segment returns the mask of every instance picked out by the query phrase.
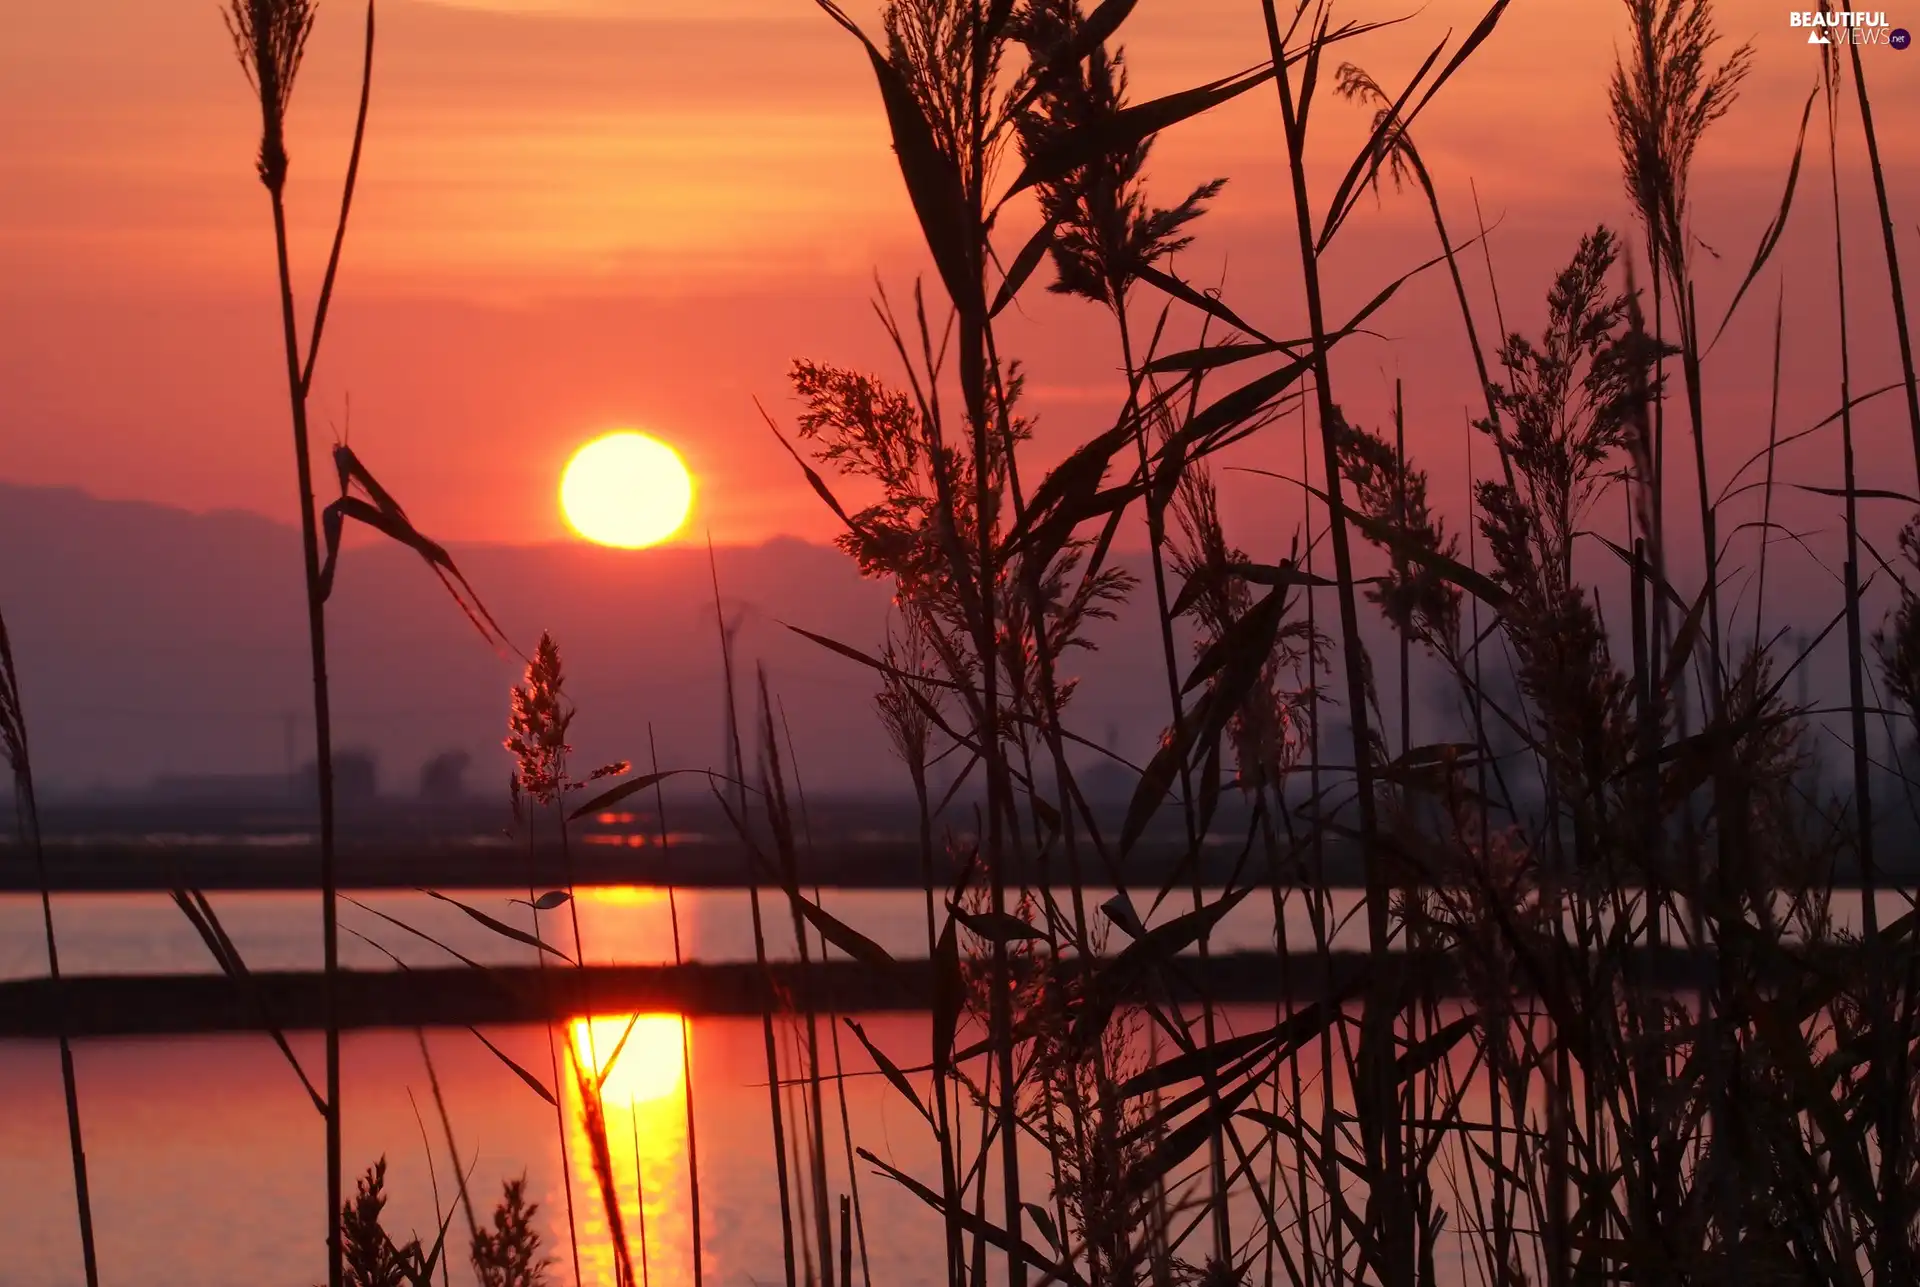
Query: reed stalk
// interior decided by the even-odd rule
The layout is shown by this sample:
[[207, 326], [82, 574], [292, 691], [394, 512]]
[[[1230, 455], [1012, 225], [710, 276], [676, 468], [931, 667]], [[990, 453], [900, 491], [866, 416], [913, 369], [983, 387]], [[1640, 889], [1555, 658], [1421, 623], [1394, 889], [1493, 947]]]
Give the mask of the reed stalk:
[[[523, 801], [529, 804], [524, 816], [526, 828], [527, 902], [532, 916], [536, 971], [549, 1061], [550, 1091], [560, 1155], [570, 1257], [576, 1283], [580, 1280], [578, 1225], [573, 1194], [571, 1159], [565, 1109], [565, 1086], [561, 1078], [561, 1045], [566, 1045], [569, 1068], [573, 1061], [570, 1034], [557, 1046], [548, 965], [539, 932], [538, 835], [540, 817], [549, 812], [565, 813], [567, 729], [572, 717], [561, 696], [562, 674], [559, 652], [551, 637], [543, 634], [533, 658], [528, 663], [524, 684], [512, 690], [506, 749], [517, 758], [510, 784], [515, 819], [523, 817]], [[576, 1079], [584, 1093], [586, 1081]]]
[[340, 1036], [336, 1007], [338, 936], [334, 779], [323, 582], [307, 420], [308, 395], [349, 218], [369, 107], [375, 24], [373, 0], [367, 6], [361, 90], [352, 146], [327, 270], [314, 309], [306, 356], [302, 359], [290, 262], [284, 194], [289, 161], [285, 138], [286, 113], [314, 18], [315, 0], [231, 0], [225, 15], [238, 59], [256, 93], [263, 123], [256, 170], [270, 200], [301, 529], [314, 712], [320, 839], [323, 955], [326, 980], [325, 1103], [329, 1287], [343, 1287], [343, 1260], [338, 1219], [343, 1206], [339, 1048]]
[[[867, 1287], [871, 1287], [871, 1270], [846, 1088], [846, 1074], [839, 1029], [840, 1020], [829, 988], [826, 1015], [833, 1059], [833, 1068], [849, 1192], [841, 1195], [841, 1287], [853, 1287], [851, 1274], [852, 1238], [857, 1230], [862, 1271]], [[787, 748], [787, 762], [793, 775], [801, 822], [801, 837], [809, 853], [814, 853], [811, 822], [792, 734], [783, 705], [780, 712], [781, 732]], [[819, 933], [816, 941], [822, 962], [828, 960], [828, 947], [824, 933]], [[826, 1150], [823, 1124], [816, 1139], [823, 1169]], [[813, 889], [814, 904], [824, 907], [821, 888], [816, 884]], [[820, 1074], [813, 1073], [816, 1083]]]
[[[804, 1073], [808, 1098], [806, 1143], [809, 1154], [808, 1178], [812, 1186], [815, 1234], [823, 1275], [832, 1273], [832, 1228], [826, 1171], [825, 1124], [816, 1002], [814, 998], [808, 930], [798, 897], [789, 898], [798, 961], [797, 990], [794, 1003], [804, 1026]], [[783, 883], [791, 896], [797, 894], [800, 887], [796, 839], [784, 785], [785, 775], [765, 671], [762, 667], [758, 674], [765, 801]]]
[[[1859, 46], [1850, 42], [1849, 47], [1854, 83], [1881, 229], [1896, 336], [1901, 364], [1907, 415], [1915, 453], [1916, 474], [1920, 474], [1920, 378], [1916, 374], [1914, 353], [1884, 168], [1881, 161], [1871, 103]], [[1850, 0], [1842, 0], [1842, 12], [1852, 12]]]
[[[4, 618], [0, 616], [0, 753], [4, 753], [13, 777], [15, 810], [21, 839], [31, 855], [38, 884], [50, 983], [57, 998], [64, 994], [51, 899], [51, 884], [40, 820], [20, 684]], [[59, 999], [55, 1007], [59, 1022], [57, 1037], [83, 1263], [87, 1287], [99, 1287], [92, 1208], [72, 1044], [66, 1021], [68, 1003]]]
[[[694, 1287], [704, 1287], [704, 1257], [695, 1106], [695, 1091], [691, 1058], [692, 1038], [691, 1024], [684, 1014], [676, 1017], [681, 1029], [682, 1080], [684, 1091], [688, 1154], [687, 1162], [692, 1275]], [[651, 772], [654, 777], [655, 810], [658, 823], [658, 841], [664, 862], [669, 850], [669, 829], [653, 727], [648, 725], [648, 746]], [[667, 891], [675, 966], [685, 964], [676, 890], [670, 882]]]
[[[1389, 912], [1391, 889], [1378, 843], [1379, 831], [1371, 734], [1368, 718], [1367, 663], [1359, 630], [1354, 573], [1343, 494], [1336, 425], [1343, 423], [1333, 399], [1329, 359], [1329, 332], [1321, 293], [1320, 268], [1306, 175], [1306, 113], [1317, 46], [1326, 35], [1326, 18], [1317, 15], [1306, 62], [1309, 70], [1298, 98], [1273, 0], [1262, 0], [1269, 54], [1273, 62], [1283, 125], [1312, 350], [1312, 374], [1320, 425], [1330, 541], [1334, 560], [1348, 705], [1351, 722], [1359, 840], [1366, 869], [1368, 935], [1377, 970], [1362, 1022], [1377, 1034], [1390, 1019], [1391, 1000], [1397, 993], [1387, 953], [1392, 952]], [[1380, 1183], [1380, 1192], [1368, 1200], [1382, 1211], [1381, 1274], [1390, 1282], [1411, 1282], [1414, 1274], [1414, 1233], [1403, 1187], [1404, 1166], [1391, 1061], [1377, 1056], [1367, 1062], [1371, 1079], [1357, 1089], [1369, 1174]]]
[[[1917, 376], [1910, 327], [1884, 169], [1882, 165], [1860, 46], [1853, 43], [1848, 50], [1881, 229], [1890, 298], [1901, 365], [1907, 415], [1915, 454], [1916, 473], [1920, 476], [1920, 376]], [[1896, 1191], [1907, 1154], [1909, 1130], [1906, 1115], [1893, 1107], [1900, 1093], [1898, 1080], [1909, 1058], [1903, 1044], [1879, 1053], [1889, 1075], [1882, 1093], [1887, 1097], [1879, 1134], [1882, 1153], [1882, 1231], [1899, 1224]], [[1883, 1273], [1896, 1279], [1913, 1275], [1913, 1256], [1906, 1240], [1884, 1231], [1879, 1255]], [[1877, 937], [1879, 926], [1872, 883], [1867, 881], [1865, 919], [1871, 935]], [[1842, 0], [1843, 11], [1851, 11], [1849, 0]], [[1850, 504], [1854, 484], [1847, 482]], [[1852, 700], [1857, 710], [1862, 704], [1857, 696]], [[1914, 991], [1914, 980], [1909, 976], [1909, 992]], [[1840, 235], [1836, 224], [1836, 250]], [[1850, 632], [1858, 629], [1850, 622]]]
[[709, 558], [716, 626], [719, 635], [725, 693], [725, 715], [731, 755], [732, 788], [737, 818], [748, 853], [747, 880], [756, 965], [761, 972], [766, 994], [760, 1010], [776, 1173], [779, 1194], [784, 1266], [787, 1287], [797, 1287], [799, 1280], [787, 1154], [785, 1114], [781, 1100], [782, 1081], [773, 1021], [773, 983], [767, 955], [759, 889], [760, 873], [754, 864], [752, 846], [747, 831], [746, 776], [736, 707], [732, 635], [725, 618], [712, 546], [709, 542]]

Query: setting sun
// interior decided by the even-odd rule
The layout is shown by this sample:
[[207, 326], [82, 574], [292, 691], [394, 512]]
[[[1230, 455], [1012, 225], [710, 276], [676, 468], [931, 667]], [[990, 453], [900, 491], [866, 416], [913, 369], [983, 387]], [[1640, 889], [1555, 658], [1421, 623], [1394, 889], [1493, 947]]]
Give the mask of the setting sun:
[[622, 431], [605, 435], [578, 449], [565, 468], [560, 485], [560, 502], [565, 519], [583, 538], [599, 544], [624, 548], [643, 548], [664, 541], [682, 528], [692, 507], [692, 477], [677, 452], [665, 443], [639, 432]]

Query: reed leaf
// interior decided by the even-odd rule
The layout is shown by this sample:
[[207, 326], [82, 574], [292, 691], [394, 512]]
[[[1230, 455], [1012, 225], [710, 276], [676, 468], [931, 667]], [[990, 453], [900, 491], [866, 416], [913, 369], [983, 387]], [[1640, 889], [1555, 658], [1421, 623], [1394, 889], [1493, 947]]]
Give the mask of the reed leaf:
[[1804, 107], [1782, 196], [1776, 213], [1763, 231], [1753, 259], [1707, 347], [1708, 352], [1715, 347], [1749, 288], [1765, 266], [1784, 234], [1791, 209], [1802, 161], [1805, 141], [1812, 108], [1820, 92], [1820, 86], [1816, 83], [1809, 93]]
[[[594, 796], [568, 813], [567, 820], [571, 822], [601, 811], [667, 779], [688, 771], [675, 769], [651, 772], [618, 784]], [[540, 910], [550, 910], [547, 906]]]
[[573, 964], [572, 957], [545, 943], [535, 935], [504, 923], [459, 900], [430, 889], [416, 887], [418, 891], [432, 898], [455, 906], [476, 922], [502, 936], [527, 945]]
[[558, 1102], [554, 1094], [532, 1073], [498, 1047], [474, 1026], [466, 1025], [469, 1031], [505, 1066], [514, 1073], [531, 1089], [551, 1106], [558, 1108]]
[[1022, 287], [1044, 258], [1053, 244], [1056, 228], [1056, 224], [1048, 223], [1040, 228], [1023, 246], [1007, 270], [989, 311], [989, 317], [997, 317], [1015, 298]]
[[868, 55], [882, 95], [897, 160], [924, 237], [950, 298], [964, 317], [979, 319], [985, 316], [985, 301], [964, 215], [969, 206], [959, 173], [935, 144], [933, 134], [909, 86], [883, 53], [832, 0], [816, 0], [822, 10], [860, 42]]
[[916, 1110], [924, 1118], [931, 1124], [934, 1118], [897, 1064], [872, 1042], [859, 1022], [849, 1017], [842, 1021], [852, 1030], [882, 1074]]

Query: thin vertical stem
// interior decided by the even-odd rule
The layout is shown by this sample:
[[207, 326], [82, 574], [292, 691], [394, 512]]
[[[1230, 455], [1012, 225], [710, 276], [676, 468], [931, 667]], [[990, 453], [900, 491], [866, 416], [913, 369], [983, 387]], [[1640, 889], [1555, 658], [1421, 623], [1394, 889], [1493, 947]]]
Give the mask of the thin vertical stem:
[[[767, 957], [757, 871], [752, 864], [752, 848], [746, 835], [741, 836], [747, 853], [747, 882], [756, 963], [762, 979], [764, 993], [761, 1006], [762, 1030], [780, 1207], [786, 1287], [797, 1287], [798, 1282], [784, 1116], [780, 1090], [781, 1078], [772, 1011], [773, 980]], [[745, 804], [745, 772], [739, 732], [732, 655], [732, 642], [723, 611], [711, 539], [708, 548], [717, 629], [721, 645], [728, 741], [731, 752], [734, 796], [740, 826], [744, 829], [748, 822]]]
[[[701, 1213], [695, 1109], [695, 1092], [691, 1062], [692, 1029], [689, 1021], [684, 1014], [675, 1017], [681, 1026], [682, 1079], [688, 1144], [688, 1163], [690, 1230], [694, 1287], [702, 1287], [704, 1262], [701, 1232]], [[654, 788], [659, 840], [663, 865], [669, 849], [669, 834], [653, 727], [648, 725], [650, 770], [655, 776]], [[670, 882], [667, 889], [676, 968], [685, 964], [675, 888]]]
[[1764, 611], [1767, 583], [1768, 552], [1771, 542], [1772, 523], [1771, 519], [1778, 438], [1778, 417], [1784, 310], [1784, 277], [1780, 285], [1776, 308], [1776, 322], [1774, 331], [1769, 430], [1758, 563], [1754, 624], [1756, 646], [1764, 637]]
[[337, 1007], [338, 935], [334, 781], [323, 589], [320, 579], [319, 540], [315, 513], [305, 392], [289, 260], [285, 208], [280, 188], [270, 189], [301, 526], [314, 709], [320, 842], [324, 988], [324, 1056], [328, 1265], [329, 1287], [344, 1287], [344, 1262], [338, 1222], [343, 1205], [339, 1035]]
[[[1395, 527], [1404, 532], [1407, 522], [1405, 418], [1401, 379], [1396, 378], [1394, 393], [1394, 420], [1396, 436]], [[1399, 727], [1401, 752], [1404, 757], [1411, 749], [1410, 639], [1406, 630], [1398, 630]], [[1396, 556], [1401, 574], [1405, 573], [1405, 561]]]
[[1871, 783], [1864, 686], [1864, 638], [1858, 582], [1859, 536], [1853, 422], [1851, 412], [1850, 349], [1843, 232], [1837, 158], [1837, 90], [1833, 83], [1833, 64], [1822, 58], [1828, 103], [1830, 182], [1836, 267], [1835, 280], [1838, 312], [1838, 332], [1846, 557], [1843, 568], [1848, 654], [1848, 676], [1858, 853], [1862, 891], [1863, 928], [1870, 942], [1878, 938]]
[[[443, 1129], [450, 1165], [450, 1173], [457, 1178], [462, 1174], [459, 1151], [454, 1136], [451, 1121], [424, 1028], [416, 1028], [416, 1036], [428, 1076], [430, 1088]], [[468, 1186], [462, 1182], [457, 1192], [471, 1235], [477, 1239], [480, 1231]]]
[[[1138, 400], [1141, 376], [1135, 360], [1124, 295], [1114, 304], [1129, 382], [1128, 414], [1134, 425], [1149, 536], [1149, 553], [1175, 746], [1182, 744], [1184, 713], [1164, 559], [1165, 534], [1163, 509], [1157, 499], [1158, 492], [1146, 442], [1146, 431]], [[1211, 1209], [1215, 1259], [1224, 1263], [1231, 1258], [1232, 1242], [1227, 1206], [1226, 1177], [1218, 1088], [1210, 1067], [1204, 1075], [1210, 1106], [1217, 1122], [1209, 1141], [1209, 1164], [1213, 1186]], [[1186, 847], [1185, 862], [1191, 872], [1191, 901], [1196, 914], [1204, 907], [1199, 858], [1202, 840], [1195, 813], [1190, 764], [1184, 755], [1179, 764]], [[1200, 985], [1204, 1040], [1210, 1048], [1215, 1040], [1215, 1014], [1209, 991]], [[1211, 932], [1203, 928], [1197, 942], [1204, 979]]]
[[14, 774], [18, 819], [22, 837], [33, 855], [40, 896], [50, 980], [55, 997], [55, 1015], [83, 1262], [88, 1287], [99, 1287], [90, 1194], [73, 1056], [51, 903], [50, 882], [27, 741], [27, 731], [15, 667], [4, 621], [0, 621], [0, 724]]
[[808, 932], [800, 909], [798, 863], [786, 799], [772, 704], [763, 666], [758, 673], [762, 726], [765, 803], [773, 828], [793, 925], [798, 962], [796, 1007], [805, 1025], [806, 1120], [810, 1129], [805, 1137], [810, 1155], [807, 1171], [813, 1187], [814, 1224], [823, 1275], [832, 1273], [832, 1230], [824, 1139], [824, 1110], [820, 1069], [817, 1008], [812, 994], [811, 957]]
[[[1909, 421], [1915, 454], [1916, 472], [1920, 474], [1920, 380], [1917, 376], [1901, 273], [1884, 172], [1880, 158], [1868, 90], [1865, 81], [1859, 44], [1849, 42], [1855, 84], [1882, 234]], [[1843, 8], [1850, 12], [1850, 0], [1842, 0]]]
[[[827, 993], [827, 1014], [840, 1123], [851, 1195], [842, 1195], [843, 1210], [841, 1258], [844, 1271], [840, 1278], [841, 1287], [852, 1287], [848, 1216], [858, 1232], [863, 1276], [871, 1287], [871, 1274], [845, 1082], [845, 1069], [839, 1030], [839, 1018], [830, 987]], [[802, 836], [809, 853], [813, 853], [813, 840], [804, 784], [799, 773], [799, 761], [783, 704], [780, 717], [801, 814]], [[821, 1183], [825, 1183], [825, 1160], [824, 1123], [818, 1130]], [[817, 939], [821, 962], [827, 962], [829, 949], [822, 933]], [[816, 884], [813, 890], [815, 904], [824, 906], [821, 888]], [[819, 1075], [816, 1059], [814, 1074], [817, 1083]], [[797, 924], [797, 932], [805, 933]]]
[[[334, 793], [324, 608], [307, 417], [307, 397], [348, 222], [368, 113], [375, 29], [374, 10], [370, 0], [366, 19], [362, 83], [355, 131], [329, 263], [316, 307], [308, 353], [302, 363], [291, 276], [284, 197], [286, 162], [283, 115], [298, 55], [281, 67], [266, 35], [242, 18], [236, 32], [247, 30], [251, 44], [241, 46], [241, 59], [259, 94], [263, 125], [260, 176], [270, 195], [288, 391], [297, 474], [315, 714], [316, 768], [319, 802], [324, 984], [328, 1287], [343, 1287], [344, 1262], [339, 1223], [343, 1202], [339, 1050], [340, 1038], [337, 1008], [338, 942]], [[271, 22], [255, 10], [253, 20]]]
[[650, 1287], [650, 1260], [648, 1242], [646, 1207], [646, 1195], [637, 1119], [637, 1103], [630, 1097], [629, 1106], [629, 1115], [636, 1174], [635, 1180], [637, 1221], [639, 1242], [641, 1287]]
[[[1412, 1215], [1406, 1206], [1393, 1063], [1381, 1041], [1397, 989], [1392, 968], [1382, 968], [1390, 958], [1389, 890], [1379, 845], [1372, 742], [1367, 711], [1366, 662], [1359, 631], [1355, 584], [1338, 453], [1340, 414], [1331, 394], [1329, 348], [1306, 171], [1305, 101], [1297, 102], [1273, 0], [1261, 0], [1285, 132], [1302, 274], [1313, 346], [1312, 365], [1319, 414], [1328, 509], [1344, 649], [1344, 669], [1353, 735], [1353, 753], [1360, 840], [1366, 873], [1369, 946], [1376, 963], [1365, 1004], [1363, 1045], [1371, 1046], [1366, 1083], [1357, 1096], [1369, 1174], [1382, 1185], [1378, 1204], [1383, 1216], [1382, 1271], [1390, 1282], [1414, 1280]], [[1311, 38], [1316, 44], [1324, 39], [1324, 17]], [[1317, 48], [1307, 55], [1310, 70], [1317, 61]]]
[[[576, 1282], [581, 1282], [578, 1229], [573, 1194], [570, 1153], [564, 1106], [565, 1088], [561, 1076], [560, 1050], [555, 1041], [553, 1000], [545, 952], [535, 949], [536, 975], [547, 1043], [566, 1212], [570, 1256]], [[537, 844], [537, 812], [528, 812], [528, 893], [534, 937], [540, 938], [538, 874], [536, 862]]]

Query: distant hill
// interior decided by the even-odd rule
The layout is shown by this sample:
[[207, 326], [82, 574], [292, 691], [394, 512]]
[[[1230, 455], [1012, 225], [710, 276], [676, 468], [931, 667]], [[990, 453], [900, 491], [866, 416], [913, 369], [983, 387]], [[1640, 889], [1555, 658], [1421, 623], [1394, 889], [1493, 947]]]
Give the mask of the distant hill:
[[[0, 598], [18, 661], [37, 772], [55, 832], [84, 835], [114, 816], [196, 834], [227, 810], [296, 810], [313, 752], [298, 533], [290, 526], [239, 511], [197, 514], [154, 504], [98, 500], [77, 490], [0, 484]], [[432, 829], [489, 829], [504, 821], [508, 760], [501, 746], [508, 696], [521, 664], [488, 648], [415, 554], [390, 544], [359, 541], [346, 550], [330, 608], [332, 678], [345, 812], [391, 833], [404, 817]], [[455, 547], [452, 552], [509, 636], [528, 649], [543, 628], [559, 639], [578, 713], [571, 735], [581, 769], [622, 757], [646, 764], [651, 731], [662, 767], [719, 768], [724, 760], [723, 687], [705, 548], [624, 551], [572, 545]], [[872, 652], [885, 632], [888, 587], [861, 579], [837, 549], [790, 540], [716, 550], [717, 577], [736, 632], [740, 707], [753, 746], [754, 668], [763, 663], [795, 750], [790, 762], [818, 807], [835, 797], [876, 820], [905, 797], [909, 784], [874, 713], [872, 672], [784, 628], [789, 622]], [[1097, 624], [1098, 651], [1069, 653], [1064, 670], [1080, 679], [1069, 715], [1075, 731], [1144, 763], [1166, 723], [1164, 663], [1149, 603], [1138, 603], [1117, 622]], [[1075, 756], [1084, 788], [1111, 810], [1123, 810], [1133, 776], [1082, 747]], [[1416, 741], [1447, 735], [1448, 707], [1427, 679], [1416, 679]], [[1345, 712], [1335, 703], [1326, 710], [1329, 762], [1344, 760]], [[1912, 852], [1907, 814], [1892, 809], [1888, 851]], [[685, 778], [674, 793], [712, 809], [704, 779]], [[1833, 756], [1814, 738], [1832, 786]]]
[[[14, 639], [38, 772], [48, 794], [140, 789], [154, 779], [295, 773], [313, 754], [298, 531], [239, 511], [198, 514], [149, 503], [103, 501], [76, 490], [0, 484], [0, 605]], [[579, 714], [572, 734], [581, 766], [623, 757], [645, 762], [651, 726], [663, 766], [711, 766], [723, 759], [722, 679], [705, 548], [628, 551], [572, 545], [455, 547], [452, 552], [506, 631], [524, 649], [546, 628], [560, 641]], [[518, 662], [490, 651], [416, 556], [393, 545], [355, 541], [345, 553], [329, 612], [337, 744], [373, 754], [383, 795], [415, 794], [422, 765], [443, 750], [469, 753], [468, 790], [503, 793], [509, 765], [499, 743]], [[836, 549], [779, 539], [758, 547], [721, 548], [715, 555], [723, 597], [738, 626], [742, 718], [752, 719], [753, 667], [764, 664], [796, 746], [800, 777], [811, 790], [861, 793], [907, 789], [872, 710], [872, 673], [784, 629], [783, 621], [871, 650], [883, 636], [889, 591], [860, 577]], [[1159, 659], [1153, 630], [1137, 615], [1101, 630], [1102, 651], [1074, 654], [1076, 728], [1139, 755], [1151, 746], [1166, 717]]]

